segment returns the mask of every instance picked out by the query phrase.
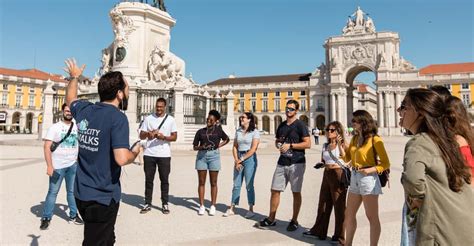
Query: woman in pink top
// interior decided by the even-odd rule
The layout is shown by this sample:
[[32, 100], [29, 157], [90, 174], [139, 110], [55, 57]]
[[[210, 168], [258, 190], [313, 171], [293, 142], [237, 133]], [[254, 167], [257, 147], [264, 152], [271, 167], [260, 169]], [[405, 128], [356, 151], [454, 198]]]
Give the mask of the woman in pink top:
[[[465, 107], [462, 101], [458, 98], [454, 96], [451, 96], [446, 99], [445, 103], [447, 108], [446, 113], [446, 118], [448, 122], [448, 127], [451, 131], [455, 133], [457, 142], [460, 147], [461, 153], [465, 160], [466, 165], [471, 168], [471, 180], [474, 180], [474, 162], [473, 158], [474, 148], [474, 135], [469, 120], [469, 116]], [[470, 184], [474, 186], [474, 181]]]

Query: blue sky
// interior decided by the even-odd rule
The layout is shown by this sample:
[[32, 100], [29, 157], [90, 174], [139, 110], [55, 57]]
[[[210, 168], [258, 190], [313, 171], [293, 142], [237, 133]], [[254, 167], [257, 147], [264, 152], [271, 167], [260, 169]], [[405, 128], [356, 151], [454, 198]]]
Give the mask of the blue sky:
[[[371, 16], [378, 31], [394, 31], [399, 33], [401, 39], [400, 50], [402, 56], [419, 68], [430, 64], [474, 61], [474, 6], [471, 0], [432, 0], [428, 1], [414, 0], [389, 1], [385, 0], [358, 1], [339, 0], [164, 0], [168, 11], [177, 21], [171, 36], [171, 51], [186, 61], [186, 74], [192, 72], [195, 82], [205, 83], [234, 74], [239, 77], [312, 72], [324, 59], [323, 43], [328, 37], [339, 35], [348, 15], [352, 14], [358, 5]], [[23, 69], [35, 67], [41, 70], [54, 73], [62, 73], [63, 61], [68, 57], [75, 57], [79, 63], [87, 65], [85, 76], [93, 76], [100, 66], [101, 50], [113, 42], [113, 33], [108, 15], [109, 11], [119, 0], [0, 0], [0, 67]], [[362, 79], [372, 77], [361, 75]]]

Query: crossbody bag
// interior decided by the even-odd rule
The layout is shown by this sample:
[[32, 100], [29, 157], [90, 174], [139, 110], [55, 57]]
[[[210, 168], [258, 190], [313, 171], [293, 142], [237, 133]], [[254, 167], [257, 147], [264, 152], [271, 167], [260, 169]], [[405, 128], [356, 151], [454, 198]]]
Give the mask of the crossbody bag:
[[71, 133], [74, 123], [75, 122], [71, 122], [71, 124], [66, 135], [58, 142], [55, 142], [53, 141], [50, 147], [50, 151], [53, 152], [54, 152], [65, 139], [68, 138]]
[[351, 175], [351, 171], [350, 168], [340, 162], [340, 160], [334, 156], [329, 148], [329, 144], [326, 143], [326, 149], [328, 152], [331, 158], [341, 167], [342, 171], [341, 184], [346, 188], [350, 186]]

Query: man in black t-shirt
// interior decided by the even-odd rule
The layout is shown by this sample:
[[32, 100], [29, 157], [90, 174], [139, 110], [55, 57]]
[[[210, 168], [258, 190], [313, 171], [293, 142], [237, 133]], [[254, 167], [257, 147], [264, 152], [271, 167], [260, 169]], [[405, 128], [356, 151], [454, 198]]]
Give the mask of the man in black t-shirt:
[[280, 153], [277, 166], [273, 175], [271, 191], [271, 203], [269, 216], [256, 224], [257, 227], [262, 229], [277, 225], [275, 219], [276, 213], [280, 200], [280, 193], [285, 190], [287, 183], [290, 182], [293, 195], [293, 216], [287, 228], [287, 231], [296, 231], [299, 225], [297, 220], [301, 205], [302, 200], [301, 193], [302, 186], [305, 169], [305, 149], [309, 149], [311, 146], [310, 136], [307, 127], [304, 123], [297, 119], [297, 114], [299, 107], [299, 103], [295, 100], [289, 100], [286, 105], [285, 109], [287, 120], [281, 123], [277, 128], [275, 144]]

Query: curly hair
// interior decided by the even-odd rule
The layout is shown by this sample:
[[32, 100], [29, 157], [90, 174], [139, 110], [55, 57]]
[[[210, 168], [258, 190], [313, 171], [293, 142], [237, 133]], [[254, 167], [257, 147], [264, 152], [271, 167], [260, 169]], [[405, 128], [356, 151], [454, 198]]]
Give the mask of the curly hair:
[[470, 184], [471, 182], [471, 176], [469, 168], [465, 164], [458, 145], [455, 139], [455, 133], [449, 130], [449, 125], [446, 115], [446, 104], [442, 97], [437, 93], [431, 90], [423, 88], [412, 88], [407, 91], [406, 96], [414, 108], [423, 118], [423, 119], [418, 129], [418, 133], [423, 132], [427, 133], [437, 146], [446, 166], [449, 185], [450, 189], [456, 192], [461, 191], [464, 182]]
[[357, 122], [361, 127], [360, 136], [358, 137], [362, 137], [362, 141], [360, 142], [364, 143], [370, 138], [378, 134], [378, 129], [376, 123], [373, 118], [371, 114], [365, 110], [357, 110], [352, 113], [353, 117], [352, 122]]

